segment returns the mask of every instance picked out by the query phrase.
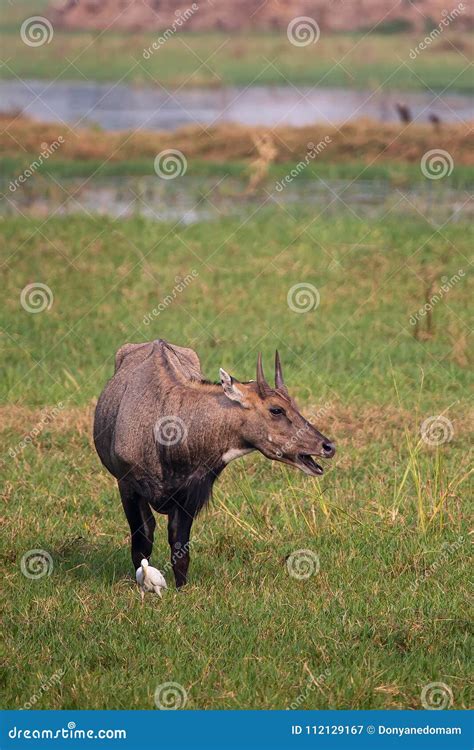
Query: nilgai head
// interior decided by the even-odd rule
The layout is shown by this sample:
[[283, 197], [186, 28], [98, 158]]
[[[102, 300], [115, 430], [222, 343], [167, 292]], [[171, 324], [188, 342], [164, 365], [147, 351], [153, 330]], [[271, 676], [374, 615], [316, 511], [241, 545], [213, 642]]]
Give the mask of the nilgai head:
[[332, 458], [335, 453], [335, 447], [331, 440], [322, 434], [302, 416], [294, 400], [289, 394], [284, 382], [279, 354], [275, 354], [275, 388], [270, 387], [264, 377], [261, 354], [258, 355], [256, 381], [240, 382], [221, 369], [220, 374], [224, 393], [229, 399], [241, 405], [241, 435], [247, 446], [258, 450], [268, 458], [293, 466], [312, 476], [323, 474], [323, 469], [312, 457]]

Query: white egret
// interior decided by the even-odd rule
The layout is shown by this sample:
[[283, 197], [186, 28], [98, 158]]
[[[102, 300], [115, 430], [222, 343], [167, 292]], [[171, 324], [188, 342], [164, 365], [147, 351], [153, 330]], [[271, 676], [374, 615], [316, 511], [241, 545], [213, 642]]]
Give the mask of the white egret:
[[136, 572], [136, 580], [140, 589], [142, 604], [146, 592], [153, 592], [162, 597], [161, 590], [167, 588], [166, 580], [161, 572], [157, 568], [150, 566], [148, 560], [144, 558], [141, 561], [141, 565]]

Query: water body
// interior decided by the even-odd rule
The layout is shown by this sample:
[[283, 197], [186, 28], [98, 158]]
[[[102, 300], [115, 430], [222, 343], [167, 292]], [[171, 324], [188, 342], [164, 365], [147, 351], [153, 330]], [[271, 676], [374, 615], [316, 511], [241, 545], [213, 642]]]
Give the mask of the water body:
[[273, 206], [292, 211], [308, 208], [316, 215], [334, 215], [341, 212], [347, 212], [362, 219], [375, 218], [391, 214], [424, 217], [435, 226], [448, 222], [467, 221], [474, 219], [474, 198], [464, 191], [431, 184], [403, 190], [381, 181], [307, 180], [294, 181], [281, 190], [271, 185], [252, 194], [247, 193], [246, 183], [231, 177], [187, 177], [164, 181], [157, 177], [83, 178], [65, 178], [52, 180], [35, 176], [12, 192], [6, 179], [0, 182], [0, 215], [26, 215], [41, 218], [82, 214], [120, 219], [141, 216], [157, 221], [169, 221], [184, 225], [232, 216], [244, 216]]
[[0, 112], [19, 110], [35, 119], [52, 122], [62, 121], [76, 127], [97, 124], [107, 130], [147, 129], [152, 130], [173, 130], [179, 127], [194, 124], [210, 126], [222, 122], [269, 126], [283, 125], [302, 126], [318, 122], [332, 125], [366, 116], [382, 122], [398, 121], [395, 102], [402, 102], [408, 106], [415, 121], [426, 122], [430, 114], [435, 114], [444, 122], [464, 122], [474, 118], [474, 104], [471, 96], [459, 94], [445, 94], [438, 96], [430, 92], [412, 92], [408, 93], [357, 91], [349, 89], [331, 89], [311, 87], [269, 86], [207, 88], [193, 88], [176, 91], [155, 87], [139, 87], [123, 84], [27, 80], [23, 81], [0, 81]]

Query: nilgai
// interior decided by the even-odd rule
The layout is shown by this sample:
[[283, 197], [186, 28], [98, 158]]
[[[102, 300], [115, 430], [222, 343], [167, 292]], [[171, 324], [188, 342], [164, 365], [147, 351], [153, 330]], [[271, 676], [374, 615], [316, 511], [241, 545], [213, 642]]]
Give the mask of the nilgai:
[[148, 343], [123, 345], [116, 354], [114, 374], [100, 396], [95, 412], [94, 442], [101, 461], [117, 480], [123, 506], [131, 531], [131, 554], [135, 569], [139, 568], [143, 558], [149, 559], [152, 552], [155, 524], [154, 511], [168, 516], [168, 539], [171, 550], [171, 561], [177, 588], [186, 583], [189, 560], [190, 532], [193, 521], [210, 497], [214, 481], [230, 461], [258, 449], [267, 458], [296, 467], [311, 476], [323, 474], [323, 469], [311, 456], [330, 458], [336, 453], [334, 445], [302, 416], [284, 383], [279, 355], [275, 355], [275, 388], [266, 383], [259, 353], [255, 381], [240, 382], [221, 369], [219, 383], [211, 383], [203, 378], [198, 356], [193, 350], [172, 345], [162, 339]]

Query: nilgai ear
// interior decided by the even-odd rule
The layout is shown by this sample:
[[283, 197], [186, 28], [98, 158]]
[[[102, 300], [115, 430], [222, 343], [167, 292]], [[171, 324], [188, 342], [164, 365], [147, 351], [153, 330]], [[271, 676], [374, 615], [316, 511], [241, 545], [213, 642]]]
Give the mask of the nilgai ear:
[[246, 408], [247, 404], [245, 403], [246, 399], [244, 391], [239, 387], [240, 383], [227, 373], [224, 369], [220, 368], [219, 372], [220, 374], [220, 379], [225, 395], [231, 400], [236, 401]]

